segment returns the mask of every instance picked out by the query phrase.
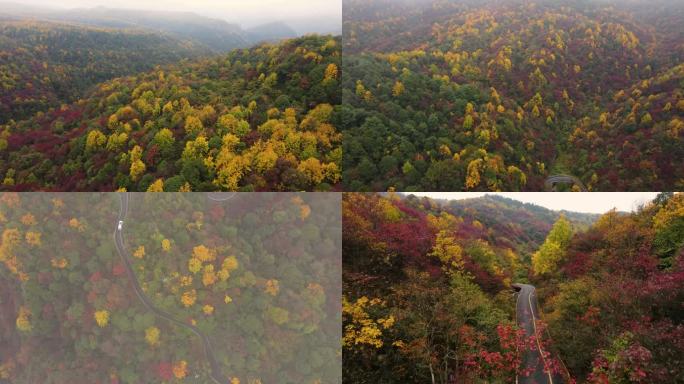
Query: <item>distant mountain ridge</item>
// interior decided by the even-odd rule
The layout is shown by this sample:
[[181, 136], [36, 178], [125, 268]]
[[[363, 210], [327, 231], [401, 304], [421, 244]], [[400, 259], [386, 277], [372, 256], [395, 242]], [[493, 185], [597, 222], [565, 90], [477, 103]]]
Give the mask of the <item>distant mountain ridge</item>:
[[[562, 214], [571, 222], [575, 230], [584, 230], [594, 223], [600, 216], [599, 214], [573, 212], [565, 210], [557, 211], [533, 204], [523, 202], [497, 195], [487, 195], [480, 197], [457, 200], [449, 200], [429, 199], [440, 204], [442, 209], [454, 215], [479, 221], [487, 228], [491, 228], [498, 240], [510, 246], [530, 253], [540, 246], [554, 223]], [[407, 194], [405, 198], [409, 200], [424, 198], [413, 195]]]
[[246, 29], [238, 25], [223, 20], [206, 17], [190, 12], [152, 11], [125, 9], [117, 9], [100, 6], [92, 8], [82, 8], [62, 10], [31, 6], [14, 3], [0, 3], [0, 18], [25, 19], [70, 22], [93, 26], [128, 29], [132, 28], [152, 30], [165, 33], [177, 38], [188, 40], [201, 44], [214, 51], [225, 52], [237, 48], [244, 48], [263, 41], [273, 41], [296, 37], [298, 33], [292, 28], [283, 22], [272, 22]]

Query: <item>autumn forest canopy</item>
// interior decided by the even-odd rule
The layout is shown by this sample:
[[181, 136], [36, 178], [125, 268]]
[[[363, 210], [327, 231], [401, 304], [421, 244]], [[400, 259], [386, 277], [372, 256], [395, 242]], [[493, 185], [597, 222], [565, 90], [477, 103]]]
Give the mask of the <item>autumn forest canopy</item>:
[[[555, 382], [601, 383], [676, 383], [684, 381], [684, 323], [684, 194], [665, 193], [631, 213], [612, 211], [599, 215], [555, 211], [495, 196], [442, 202], [414, 195], [345, 193], [343, 203], [343, 370], [345, 383], [518, 383], [547, 382], [531, 380], [527, 354], [538, 347]], [[537, 287], [534, 300], [538, 300], [538, 317], [534, 328], [538, 336], [528, 336], [516, 319], [516, 296], [512, 295], [513, 283], [525, 283]]]
[[[341, 136], [335, 127], [340, 101], [338, 82], [341, 74], [340, 37], [316, 35], [280, 40], [284, 36], [294, 35], [273, 24], [246, 33], [224, 24], [215, 25], [206, 20], [157, 20], [147, 13], [122, 15], [111, 11], [109, 25], [92, 15], [45, 21], [13, 18], [0, 22], [0, 188], [4, 190], [111, 191], [209, 191], [214, 190], [249, 191], [330, 190], [338, 187], [341, 176]], [[230, 43], [220, 33], [231, 33], [235, 41]], [[125, 19], [135, 26], [118, 25]], [[212, 36], [226, 44], [217, 45]]]
[[[227, 201], [215, 201], [203, 193], [132, 194], [122, 230], [126, 255], [120, 255], [112, 234], [120, 209], [120, 194], [79, 193], [59, 194], [32, 194], [0, 193], [0, 378], [0, 382], [60, 384], [125, 383], [210, 383], [217, 375], [232, 384], [339, 382], [340, 284], [340, 194], [241, 194]], [[139, 298], [142, 294], [152, 306], [166, 313], [173, 321], [154, 312]], [[215, 365], [210, 362], [204, 339], [209, 339]], [[142, 289], [139, 295], [134, 288], [134, 279]]]
[[192, 14], [121, 10], [98, 8], [60, 12], [28, 11], [8, 5], [0, 14], [0, 187], [4, 190], [37, 190], [79, 191], [214, 190], [269, 191], [293, 190], [404, 191], [676, 190], [683, 188], [684, 76], [684, 4], [677, 1], [598, 1], [345, 0], [342, 36], [312, 35], [301, 37], [281, 22], [248, 28]]
[[399, 191], [440, 190], [545, 190], [544, 181], [551, 175], [573, 175], [583, 184], [565, 187], [612, 191], [637, 190], [680, 190], [684, 185], [683, 170], [684, 103], [682, 99], [684, 76], [684, 3], [677, 1], [442, 1], [348, 0], [344, 9], [343, 119], [340, 128], [344, 135], [343, 180], [348, 190], [382, 191], [392, 187]]

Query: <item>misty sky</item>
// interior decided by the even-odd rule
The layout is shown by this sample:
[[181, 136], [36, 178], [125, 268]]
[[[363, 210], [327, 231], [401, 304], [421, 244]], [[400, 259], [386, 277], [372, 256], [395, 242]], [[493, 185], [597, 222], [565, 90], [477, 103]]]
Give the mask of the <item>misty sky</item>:
[[143, 9], [161, 11], [186, 11], [198, 13], [205, 16], [223, 19], [247, 27], [271, 21], [283, 21], [298, 25], [304, 20], [316, 20], [317, 24], [327, 25], [334, 29], [341, 29], [342, 0], [20, 0], [19, 3], [60, 8], [90, 8], [98, 6], [104, 6], [112, 8]]
[[437, 199], [447, 199], [452, 200], [479, 197], [486, 194], [499, 195], [527, 203], [532, 203], [549, 209], [591, 213], [604, 213], [614, 208], [626, 212], [633, 211], [641, 205], [654, 199], [659, 194], [655, 192], [634, 192], [616, 193], [602, 192], [582, 193], [524, 192], [497, 193], [489, 192], [485, 193], [473, 192], [453, 193], [441, 192], [416, 192], [411, 194], [419, 196], [426, 196]]

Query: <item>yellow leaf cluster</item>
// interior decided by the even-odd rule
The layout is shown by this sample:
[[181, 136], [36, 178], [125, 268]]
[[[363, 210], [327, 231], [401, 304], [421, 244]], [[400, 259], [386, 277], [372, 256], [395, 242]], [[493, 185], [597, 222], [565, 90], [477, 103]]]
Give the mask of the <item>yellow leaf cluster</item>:
[[214, 309], [215, 308], [211, 305], [207, 304], [203, 306], [203, 312], [207, 315], [211, 315], [213, 313]]
[[0, 379], [9, 379], [12, 375], [12, 371], [13, 371], [15, 367], [15, 363], [11, 360], [4, 363], [0, 364]]
[[40, 246], [42, 243], [41, 238], [41, 234], [42, 233], [30, 231], [26, 233], [25, 238], [27, 243], [32, 246]]
[[161, 244], [163, 251], [168, 252], [170, 251], [171, 247], [171, 242], [167, 239], [163, 239], [161, 243]]
[[145, 172], [146, 168], [145, 164], [140, 160], [136, 160], [132, 162], [130, 169], [130, 176], [133, 181], [137, 181], [144, 172]]
[[159, 344], [159, 341], [160, 331], [157, 327], [151, 326], [145, 330], [145, 339], [150, 346], [155, 346]]
[[192, 306], [195, 302], [197, 297], [196, 290], [192, 289], [193, 290], [187, 291], [182, 295], [181, 300], [182, 304], [186, 307], [188, 307]]
[[85, 225], [82, 223], [76, 218], [72, 218], [71, 220], [70, 218], [69, 225], [70, 227], [76, 229], [80, 232], [83, 232], [85, 229]]
[[103, 328], [107, 326], [109, 321], [109, 312], [106, 310], [99, 310], [94, 313], [94, 317], [99, 327]]
[[137, 258], [142, 259], [145, 255], [145, 247], [142, 245], [141, 245], [134, 251], [133, 256]]
[[215, 260], [216, 256], [216, 251], [208, 248], [203, 245], [200, 245], [193, 248], [193, 252], [192, 256], [202, 262], [209, 262]]
[[684, 193], [677, 193], [667, 201], [664, 207], [657, 212], [653, 218], [654, 228], [659, 231], [669, 226], [676, 219], [684, 217]]
[[60, 269], [64, 269], [68, 264], [68, 262], [65, 258], [61, 258], [57, 259], [58, 258], [53, 258], [52, 257], [51, 262], [52, 267]]
[[201, 261], [193, 257], [188, 262], [188, 268], [190, 272], [195, 273], [199, 272], [202, 266], [202, 265]]
[[445, 230], [441, 230], [437, 235], [434, 246], [429, 255], [438, 258], [441, 262], [443, 267], [447, 270], [462, 270], [464, 267], [464, 263], [463, 254], [461, 246], [457, 244], [456, 239], [451, 235], [453, 231]]
[[303, 220], [309, 217], [311, 212], [311, 209], [309, 205], [303, 204], [305, 205], [300, 206], [300, 218]]
[[147, 192], [163, 192], [164, 182], [162, 178], [158, 179], [148, 187]]
[[188, 372], [187, 366], [187, 362], [184, 360], [182, 360], [173, 365], [172, 370], [174, 375], [177, 379], [181, 379], [185, 378]]
[[325, 75], [324, 80], [329, 80], [336, 79], [338, 75], [338, 68], [335, 64], [331, 63], [327, 67], [325, 71]]
[[54, 198], [51, 200], [53, 204], [53, 208], [57, 211], [65, 206], [63, 200], [56, 198]]
[[32, 226], [36, 224], [36, 222], [35, 217], [30, 213], [26, 213], [28, 214], [23, 215], [20, 220], [22, 223], [23, 224], [27, 226]]
[[32, 330], [32, 326], [30, 322], [29, 318], [31, 314], [30, 310], [26, 306], [21, 306], [16, 320], [16, 325], [19, 330], [23, 332], [29, 332]]
[[269, 294], [275, 297], [278, 293], [280, 288], [279, 289], [279, 284], [278, 280], [273, 279], [269, 279], [266, 283], [266, 287], [265, 291]]
[[405, 90], [405, 87], [402, 82], [398, 81], [397, 81], [393, 87], [392, 90], [392, 95], [396, 97], [397, 97], [403, 94]]
[[208, 286], [212, 285], [216, 282], [217, 278], [216, 274], [214, 270], [214, 265], [205, 265], [204, 269], [202, 281], [204, 285], [204, 286]]
[[394, 325], [395, 319], [391, 315], [385, 318], [372, 319], [368, 312], [369, 308], [377, 306], [385, 306], [381, 299], [370, 299], [366, 296], [362, 296], [354, 302], [348, 301], [346, 297], [343, 297], [343, 306], [342, 311], [344, 316], [350, 318], [350, 322], [344, 327], [343, 342], [343, 346], [349, 347], [357, 344], [368, 345], [377, 348], [381, 348], [384, 344], [382, 339], [382, 329], [389, 329]]
[[13, 252], [14, 247], [18, 244], [21, 239], [21, 233], [16, 229], [4, 229], [2, 236], [2, 242], [0, 245], [0, 259], [11, 273], [17, 275], [20, 281], [28, 281], [28, 275], [21, 271], [22, 265], [20, 261]]
[[181, 276], [180, 279], [180, 286], [182, 286], [183, 287], [192, 285], [193, 280], [192, 276]]
[[225, 270], [231, 271], [235, 270], [238, 268], [239, 264], [236, 258], [236, 257], [231, 255], [225, 259], [224, 260], [222, 264], [222, 269], [227, 269]]

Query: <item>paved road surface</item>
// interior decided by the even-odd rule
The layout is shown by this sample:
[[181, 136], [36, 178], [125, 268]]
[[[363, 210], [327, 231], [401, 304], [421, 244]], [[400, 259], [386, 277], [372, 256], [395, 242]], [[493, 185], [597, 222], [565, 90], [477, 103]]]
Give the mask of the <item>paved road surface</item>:
[[[514, 288], [519, 286], [520, 290], [517, 294], [516, 311], [517, 323], [519, 327], [525, 331], [526, 339], [536, 334], [536, 326], [535, 319], [539, 319], [537, 305], [537, 300], [534, 286], [526, 284], [514, 284]], [[558, 374], [554, 374], [544, 371], [544, 359], [540, 351], [541, 346], [537, 343], [537, 348], [526, 351], [523, 356], [523, 369], [532, 368], [532, 373], [526, 377], [522, 376], [516, 377], [516, 383], [523, 384], [563, 384], [563, 378]]]
[[545, 189], [548, 191], [555, 191], [557, 185], [562, 184], [571, 186], [576, 184], [582, 191], [586, 191], [586, 188], [581, 181], [576, 177], [569, 175], [552, 175], [546, 179], [545, 184]]
[[211, 344], [210, 339], [196, 327], [190, 324], [178, 320], [163, 310], [156, 308], [149, 298], [145, 294], [141, 287], [133, 270], [132, 264], [126, 250], [122, 232], [117, 229], [119, 221], [124, 221], [123, 228], [126, 228], [125, 219], [128, 211], [129, 197], [129, 193], [119, 193], [121, 206], [119, 216], [115, 225], [114, 238], [117, 250], [123, 261], [129, 278], [138, 297], [146, 308], [158, 316], [177, 325], [184, 327], [192, 332], [199, 337], [202, 341], [206, 357], [209, 362], [211, 370], [210, 375], [211, 379], [217, 384], [223, 384], [228, 383], [228, 379], [222, 374], [220, 367], [215, 357]]
[[226, 201], [231, 199], [237, 195], [237, 192], [209, 192], [208, 191], [207, 196], [210, 200], [220, 202]]

